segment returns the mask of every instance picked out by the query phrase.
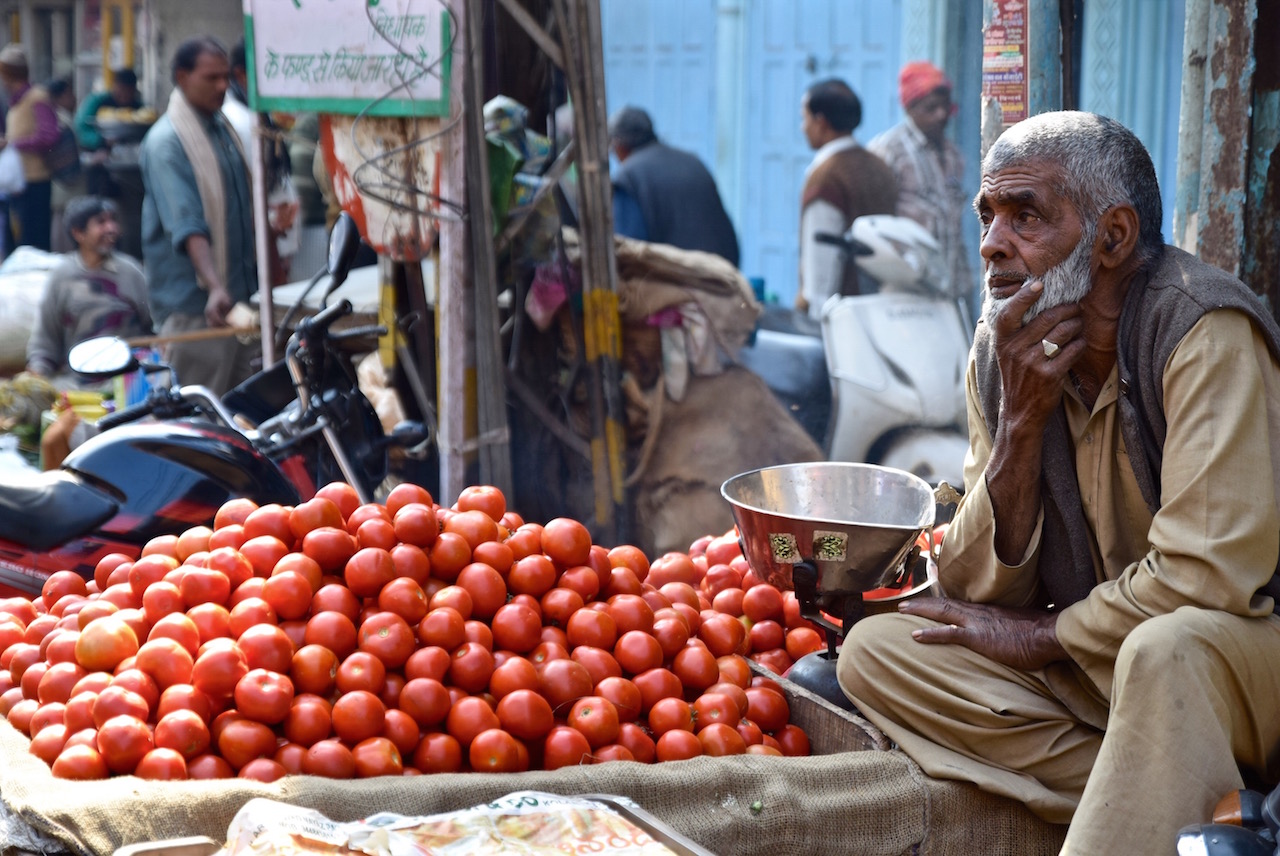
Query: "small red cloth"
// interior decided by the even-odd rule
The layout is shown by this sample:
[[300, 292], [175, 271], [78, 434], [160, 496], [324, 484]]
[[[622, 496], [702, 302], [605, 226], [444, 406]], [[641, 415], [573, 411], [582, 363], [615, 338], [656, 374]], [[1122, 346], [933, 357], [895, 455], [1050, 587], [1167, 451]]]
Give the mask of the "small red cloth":
[[899, 92], [901, 104], [905, 107], [941, 87], [951, 90], [953, 85], [944, 71], [927, 61], [914, 61], [902, 67], [899, 77]]

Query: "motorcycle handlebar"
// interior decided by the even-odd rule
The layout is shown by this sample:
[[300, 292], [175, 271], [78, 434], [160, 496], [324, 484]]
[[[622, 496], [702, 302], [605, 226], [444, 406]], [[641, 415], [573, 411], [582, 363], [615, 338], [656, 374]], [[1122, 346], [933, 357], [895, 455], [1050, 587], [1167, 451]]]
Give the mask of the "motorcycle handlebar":
[[349, 300], [343, 299], [332, 305], [321, 310], [303, 321], [299, 326], [299, 332], [304, 336], [322, 334], [338, 319], [352, 312], [352, 305]]
[[143, 418], [151, 414], [154, 409], [153, 404], [149, 401], [144, 401], [137, 404], [131, 405], [119, 411], [107, 414], [97, 420], [97, 426], [99, 430], [108, 430]]

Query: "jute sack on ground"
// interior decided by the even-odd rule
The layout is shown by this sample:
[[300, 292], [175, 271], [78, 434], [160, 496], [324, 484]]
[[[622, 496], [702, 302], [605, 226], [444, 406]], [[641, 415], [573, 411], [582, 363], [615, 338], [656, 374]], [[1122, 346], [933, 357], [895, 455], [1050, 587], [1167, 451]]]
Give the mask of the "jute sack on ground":
[[1057, 853], [1063, 829], [1043, 823], [1019, 805], [957, 783], [928, 779], [908, 757], [897, 751], [862, 751], [798, 758], [743, 756], [646, 765], [626, 762], [521, 774], [448, 774], [347, 781], [293, 775], [271, 784], [244, 781], [152, 782], [126, 777], [91, 783], [55, 780], [44, 763], [27, 753], [27, 738], [0, 720], [0, 797], [25, 823], [65, 844], [73, 853], [108, 854], [124, 844], [195, 835], [224, 841], [228, 823], [251, 797], [262, 796], [317, 810], [337, 821], [352, 821], [383, 811], [414, 815], [462, 809], [526, 788], [562, 794], [601, 793], [630, 797], [657, 818], [715, 853], [735, 856], [805, 854], [1038, 856]]
[[655, 395], [649, 407], [661, 407], [656, 436], [645, 438], [653, 452], [641, 456], [633, 490], [637, 541], [655, 556], [674, 550], [687, 550], [692, 541], [701, 536], [722, 534], [733, 525], [730, 506], [719, 493], [722, 482], [739, 473], [766, 466], [823, 460], [821, 449], [778, 401], [759, 377], [743, 367], [732, 367], [717, 376], [690, 378], [688, 392], [680, 403]]

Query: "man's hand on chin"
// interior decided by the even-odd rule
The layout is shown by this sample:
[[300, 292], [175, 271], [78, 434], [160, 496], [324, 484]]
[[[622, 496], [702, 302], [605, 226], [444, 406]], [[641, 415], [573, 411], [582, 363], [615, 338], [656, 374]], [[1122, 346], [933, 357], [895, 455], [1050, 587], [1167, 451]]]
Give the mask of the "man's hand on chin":
[[913, 631], [915, 641], [928, 644], [960, 644], [1006, 666], [1029, 671], [1041, 668], [1054, 661], [1067, 659], [1067, 654], [1058, 642], [1055, 628], [1057, 615], [1049, 612], [969, 603], [942, 598], [927, 597], [908, 600], [899, 605], [899, 612], [939, 621], [941, 625]]

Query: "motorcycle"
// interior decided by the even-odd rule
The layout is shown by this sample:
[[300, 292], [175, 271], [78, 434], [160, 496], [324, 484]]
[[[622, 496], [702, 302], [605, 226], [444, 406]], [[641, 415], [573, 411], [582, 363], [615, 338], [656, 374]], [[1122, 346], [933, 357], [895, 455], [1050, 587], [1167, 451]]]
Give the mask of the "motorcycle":
[[932, 483], [963, 484], [963, 463], [968, 445], [964, 381], [973, 325], [962, 300], [941, 290], [938, 243], [925, 229], [910, 219], [887, 215], [858, 217], [844, 235], [819, 235], [818, 240], [838, 246], [847, 260], [858, 268], [864, 292], [854, 296], [834, 295], [824, 304], [820, 321], [782, 307], [767, 307], [753, 344], [741, 350], [740, 361], [756, 372], [820, 445], [828, 460], [877, 464], [911, 472]]
[[[37, 595], [49, 574], [70, 568], [90, 580], [98, 561], [110, 552], [136, 556], [151, 538], [210, 523], [219, 507], [228, 500], [245, 496], [260, 504], [295, 504], [315, 494], [317, 487], [339, 478], [353, 485], [362, 502], [370, 502], [387, 473], [389, 447], [425, 445], [427, 431], [418, 423], [402, 423], [387, 437], [373, 408], [359, 389], [351, 362], [338, 347], [343, 341], [386, 333], [377, 324], [333, 332], [333, 324], [353, 310], [344, 299], [299, 322], [286, 347], [284, 358], [219, 398], [204, 386], [178, 386], [171, 367], [161, 364], [139, 365], [126, 341], [108, 336], [79, 343], [68, 356], [71, 367], [85, 378], [104, 379], [141, 369], [149, 375], [167, 371], [171, 384], [152, 387], [143, 401], [98, 419], [98, 433], [69, 454], [58, 469], [0, 486], [0, 595]], [[331, 233], [328, 263], [313, 284], [327, 271], [332, 279], [326, 296], [343, 281], [361, 241], [352, 220], [344, 215]]]

